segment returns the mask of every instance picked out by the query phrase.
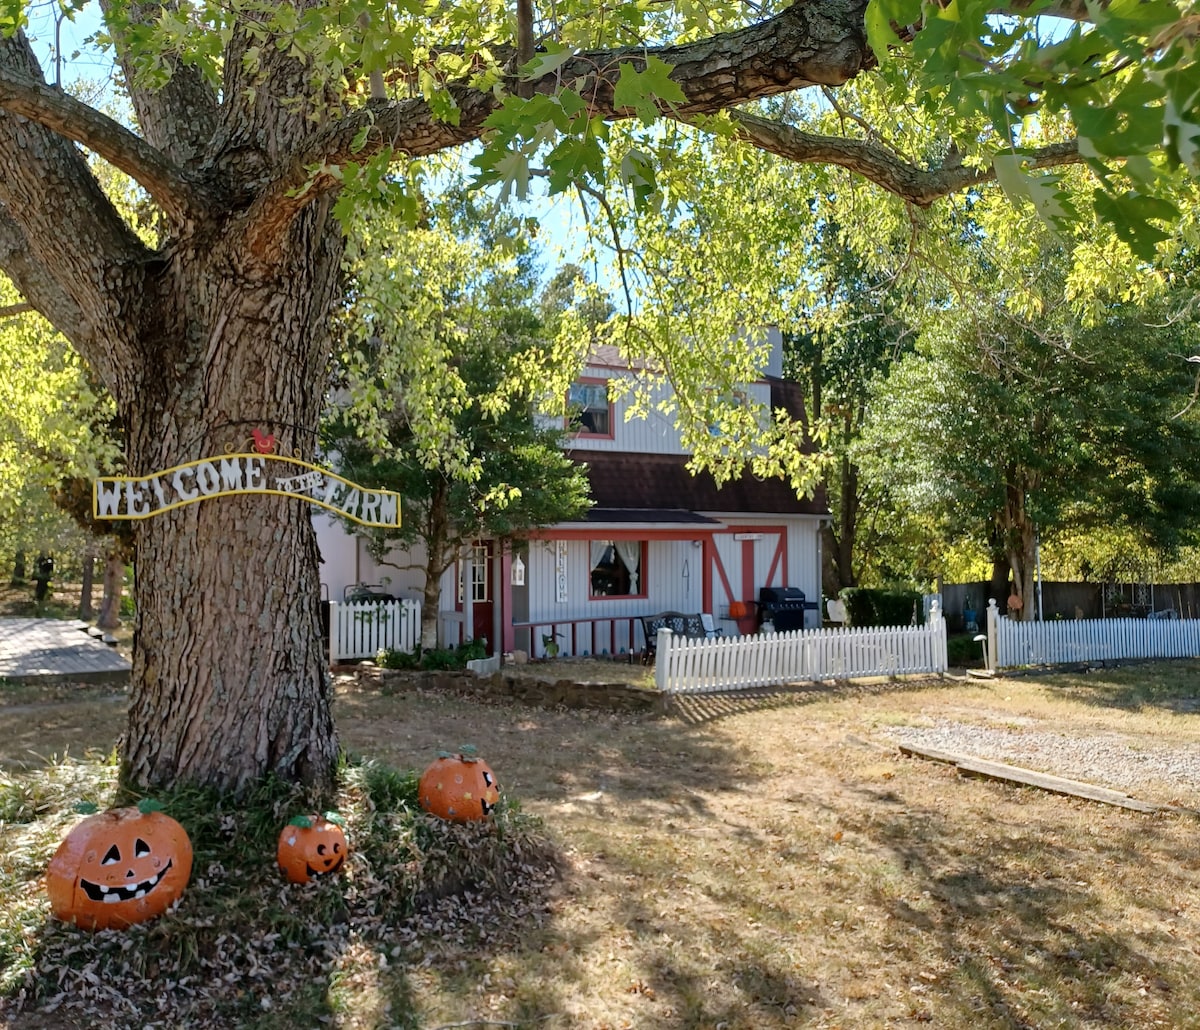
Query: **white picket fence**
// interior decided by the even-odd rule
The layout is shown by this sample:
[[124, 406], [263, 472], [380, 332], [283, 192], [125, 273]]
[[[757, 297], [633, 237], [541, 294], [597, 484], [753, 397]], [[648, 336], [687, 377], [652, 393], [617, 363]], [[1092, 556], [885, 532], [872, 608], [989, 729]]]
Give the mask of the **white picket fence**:
[[1035, 665], [1067, 664], [1134, 659], [1200, 657], [1200, 620], [1156, 619], [1108, 619], [1037, 621], [1029, 622], [1015, 621], [999, 614], [996, 601], [991, 600], [988, 610], [988, 665], [993, 669]]
[[330, 665], [353, 659], [372, 658], [383, 648], [410, 652], [419, 641], [421, 604], [414, 600], [372, 601], [330, 604]]
[[656, 683], [660, 691], [677, 694], [705, 693], [772, 686], [813, 680], [937, 673], [947, 670], [946, 625], [939, 608], [933, 608], [926, 626], [804, 630], [702, 640], [680, 638], [665, 630], [659, 631], [656, 660]]

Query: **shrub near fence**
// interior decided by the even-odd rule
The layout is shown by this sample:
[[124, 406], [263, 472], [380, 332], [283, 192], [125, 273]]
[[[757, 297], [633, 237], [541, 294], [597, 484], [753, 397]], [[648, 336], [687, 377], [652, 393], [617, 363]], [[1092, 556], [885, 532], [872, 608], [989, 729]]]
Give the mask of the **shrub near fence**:
[[419, 642], [421, 604], [413, 600], [380, 600], [330, 604], [330, 665], [343, 661], [375, 657], [380, 650], [411, 651]]
[[846, 606], [849, 624], [855, 627], [888, 627], [912, 625], [915, 612], [919, 615], [921, 608], [921, 594], [914, 590], [905, 590], [853, 587], [841, 589], [839, 596]]

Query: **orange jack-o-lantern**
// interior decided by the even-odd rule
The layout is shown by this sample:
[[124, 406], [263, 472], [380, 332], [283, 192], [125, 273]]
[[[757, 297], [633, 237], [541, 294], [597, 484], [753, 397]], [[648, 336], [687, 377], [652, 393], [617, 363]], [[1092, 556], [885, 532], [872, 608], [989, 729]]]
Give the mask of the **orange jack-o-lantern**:
[[485, 819], [491, 815], [499, 801], [499, 790], [494, 774], [488, 765], [477, 758], [473, 747], [463, 746], [457, 756], [444, 751], [425, 771], [418, 782], [418, 800], [423, 809], [444, 819], [459, 822]]
[[291, 883], [306, 883], [316, 877], [333, 874], [341, 868], [347, 855], [348, 845], [339, 817], [330, 812], [324, 815], [296, 816], [280, 833], [277, 850], [277, 860], [281, 870]]
[[106, 811], [88, 816], [70, 831], [51, 860], [44, 880], [54, 916], [87, 929], [121, 928], [156, 917], [179, 899], [189, 880], [193, 858], [191, 843], [181, 824], [158, 810], [154, 802], [143, 801], [139, 806]]

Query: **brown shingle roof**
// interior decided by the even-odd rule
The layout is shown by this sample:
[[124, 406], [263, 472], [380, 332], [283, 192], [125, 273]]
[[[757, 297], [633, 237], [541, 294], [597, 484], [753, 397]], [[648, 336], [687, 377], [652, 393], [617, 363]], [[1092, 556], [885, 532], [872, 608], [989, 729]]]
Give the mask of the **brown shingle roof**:
[[788, 514], [828, 514], [823, 487], [811, 499], [797, 497], [791, 487], [781, 479], [761, 480], [747, 474], [718, 488], [712, 476], [705, 472], [693, 476], [686, 468], [687, 457], [682, 455], [597, 451], [575, 451], [571, 457], [586, 466], [593, 502], [600, 508], [623, 509], [664, 509], [684, 507], [691, 511]]

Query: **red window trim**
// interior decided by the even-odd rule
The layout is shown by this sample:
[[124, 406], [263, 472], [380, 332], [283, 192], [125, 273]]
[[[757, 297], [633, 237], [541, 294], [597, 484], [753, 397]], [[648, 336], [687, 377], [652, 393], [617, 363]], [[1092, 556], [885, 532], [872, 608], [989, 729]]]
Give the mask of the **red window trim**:
[[[597, 595], [592, 593], [591, 580], [591, 567], [588, 568], [588, 585], [589, 589], [588, 600], [594, 602], [604, 602], [648, 598], [647, 580], [649, 547], [649, 539], [638, 537], [641, 548], [639, 571], [639, 582], [640, 592], [636, 594], [610, 595]], [[593, 540], [613, 540], [613, 537], [594, 537], [587, 539], [588, 547]]]
[[[604, 385], [606, 389], [606, 396], [608, 404], [608, 417], [609, 433], [596, 433], [581, 429], [571, 434], [574, 439], [615, 440], [615, 405], [607, 393], [607, 379], [598, 377], [580, 376], [573, 380], [572, 386], [576, 384], [589, 385]], [[569, 416], [564, 419], [564, 429], [570, 430], [571, 421]], [[570, 407], [569, 389], [568, 387], [567, 403]]]

